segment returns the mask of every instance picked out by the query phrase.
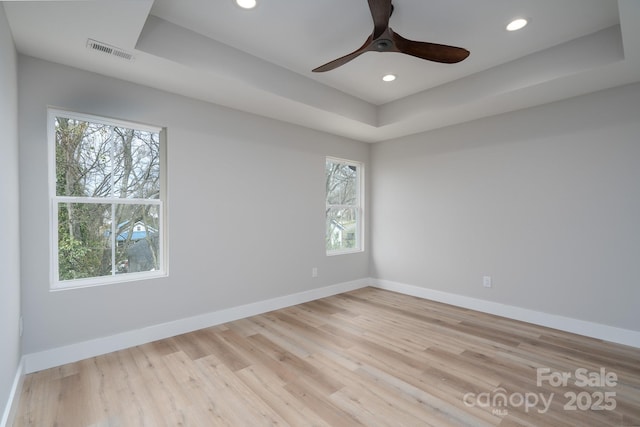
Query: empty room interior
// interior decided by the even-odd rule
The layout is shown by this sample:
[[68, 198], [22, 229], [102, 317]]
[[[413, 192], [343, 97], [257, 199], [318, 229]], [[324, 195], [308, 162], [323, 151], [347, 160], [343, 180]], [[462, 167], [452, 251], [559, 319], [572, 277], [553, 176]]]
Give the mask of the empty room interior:
[[179, 0], [0, 1], [0, 225], [0, 426], [370, 426], [640, 426], [640, 0], [371, 0]]

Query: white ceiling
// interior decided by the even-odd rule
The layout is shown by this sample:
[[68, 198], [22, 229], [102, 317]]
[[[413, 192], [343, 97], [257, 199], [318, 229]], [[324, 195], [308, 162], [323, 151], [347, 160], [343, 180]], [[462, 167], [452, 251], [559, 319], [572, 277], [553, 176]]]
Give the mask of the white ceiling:
[[[324, 73], [311, 73], [311, 69], [357, 49], [372, 31], [372, 21], [366, 0], [260, 0], [257, 9], [244, 11], [231, 0], [97, 0], [51, 1], [3, 1], [18, 52], [87, 70], [359, 140], [375, 142], [557, 100], [640, 80], [640, 0], [423, 0], [395, 0], [390, 26], [406, 38], [464, 47], [471, 52], [470, 58], [458, 64], [439, 64], [396, 53], [369, 52], [335, 70]], [[132, 62], [86, 49], [89, 38], [117, 47], [135, 55]], [[527, 17], [531, 23], [521, 31], [510, 33], [503, 28], [514, 17]], [[385, 73], [395, 73], [399, 78], [390, 84], [381, 81]]]

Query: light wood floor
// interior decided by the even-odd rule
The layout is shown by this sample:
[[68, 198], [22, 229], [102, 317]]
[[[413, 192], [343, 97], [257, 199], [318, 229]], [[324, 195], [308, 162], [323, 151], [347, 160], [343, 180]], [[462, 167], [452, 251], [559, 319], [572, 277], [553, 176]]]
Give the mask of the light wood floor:
[[[433, 426], [449, 425], [601, 426], [640, 425], [640, 350], [372, 288], [366, 288], [210, 328], [28, 375], [25, 381], [15, 427], [24, 426], [234, 426]], [[538, 387], [537, 368], [547, 368], [551, 379], [568, 372], [567, 385], [555, 385], [544, 378]], [[613, 385], [600, 382], [601, 369], [618, 377]], [[592, 386], [580, 386], [584, 375], [593, 377]], [[614, 410], [594, 408], [615, 406]]]

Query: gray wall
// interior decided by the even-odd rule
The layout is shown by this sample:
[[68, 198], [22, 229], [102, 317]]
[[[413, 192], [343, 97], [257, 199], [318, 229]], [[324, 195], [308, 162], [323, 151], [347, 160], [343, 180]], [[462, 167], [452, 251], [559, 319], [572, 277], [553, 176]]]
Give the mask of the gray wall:
[[0, 416], [7, 400], [15, 377], [20, 357], [19, 319], [20, 313], [19, 206], [18, 165], [17, 70], [17, 60], [15, 48], [5, 15], [4, 6], [0, 2], [0, 128], [2, 132], [0, 139], [0, 223], [2, 228], [0, 240], [0, 343], [1, 347], [0, 354]]
[[[324, 246], [324, 162], [327, 155], [369, 162], [370, 147], [366, 144], [251, 115], [32, 58], [20, 56], [19, 60], [20, 186], [22, 197], [23, 308], [25, 321], [24, 352], [30, 353], [209, 312], [367, 277], [369, 253], [326, 257]], [[48, 105], [99, 115], [164, 126], [168, 134], [168, 212], [170, 255], [169, 278], [54, 292], [49, 292], [49, 204], [47, 190], [47, 160], [46, 109]], [[311, 278], [311, 267], [318, 267], [319, 278]]]
[[[629, 86], [374, 145], [370, 145], [259, 117], [28, 57], [19, 57], [19, 102], [22, 271], [22, 304], [25, 320], [24, 353], [31, 353], [253, 302], [370, 276], [638, 331], [640, 320], [635, 304], [640, 298], [636, 277], [640, 277], [640, 185], [640, 142], [640, 85]], [[170, 274], [168, 278], [57, 292], [49, 292], [49, 205], [47, 187], [46, 105], [164, 126], [168, 128]], [[368, 244], [372, 252], [327, 258], [324, 253], [324, 159], [326, 155], [366, 161], [371, 204], [367, 223], [372, 230]], [[482, 275], [493, 275], [494, 287], [486, 290], [481, 284]], [[5, 245], [14, 252], [19, 243], [16, 238]], [[311, 267], [319, 268], [319, 278], [311, 279]], [[15, 336], [16, 302], [11, 330]], [[6, 200], [17, 197], [14, 190]]]
[[[634, 330], [640, 330], [640, 289], [638, 285], [640, 276], [640, 84], [636, 84], [374, 145], [372, 149], [372, 193], [373, 229], [372, 275], [377, 278]], [[482, 275], [492, 275], [494, 288], [482, 288]]]

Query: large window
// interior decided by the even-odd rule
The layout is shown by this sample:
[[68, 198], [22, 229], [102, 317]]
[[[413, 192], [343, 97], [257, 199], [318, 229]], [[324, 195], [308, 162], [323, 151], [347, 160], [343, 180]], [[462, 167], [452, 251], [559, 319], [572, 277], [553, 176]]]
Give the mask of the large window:
[[326, 249], [328, 255], [360, 251], [362, 250], [362, 224], [363, 220], [362, 197], [362, 183], [363, 167], [361, 163], [327, 157], [325, 170], [326, 174]]
[[163, 133], [160, 128], [50, 109], [49, 114], [49, 137], [51, 150], [52, 240], [52, 289], [86, 286], [166, 275], [164, 236]]

